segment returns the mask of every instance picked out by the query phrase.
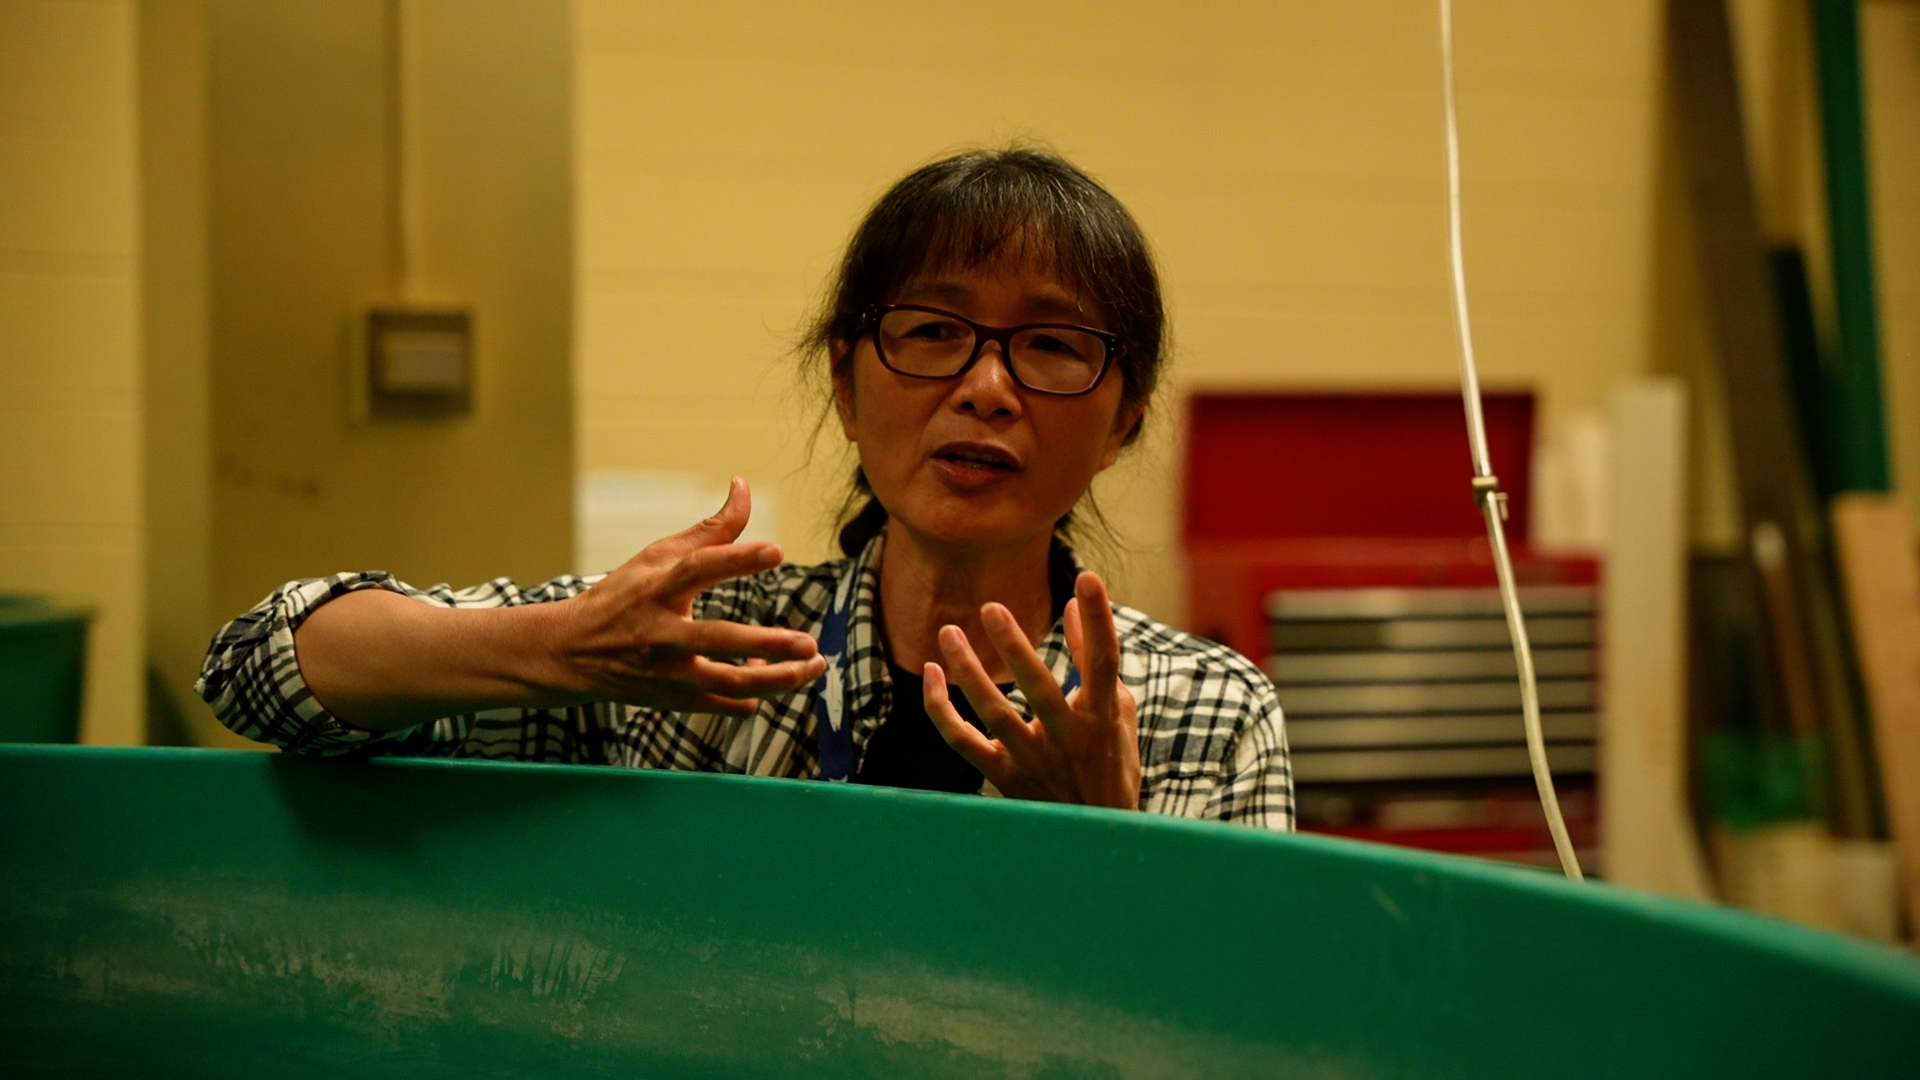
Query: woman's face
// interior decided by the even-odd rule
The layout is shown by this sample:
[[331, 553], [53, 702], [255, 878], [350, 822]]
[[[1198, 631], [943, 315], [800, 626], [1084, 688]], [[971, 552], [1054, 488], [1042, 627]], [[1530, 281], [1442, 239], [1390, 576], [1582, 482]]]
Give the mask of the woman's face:
[[[959, 377], [939, 381], [895, 374], [879, 361], [870, 332], [854, 343], [852, 360], [835, 384], [836, 405], [846, 436], [857, 444], [864, 473], [889, 516], [930, 543], [957, 548], [997, 546], [1050, 535], [1055, 522], [1077, 503], [1096, 474], [1111, 463], [1140, 415], [1139, 407], [1122, 408], [1123, 377], [1115, 364], [1091, 393], [1070, 397], [1028, 391], [1013, 380], [996, 343], [986, 343], [978, 360]], [[1108, 329], [1095, 311], [1046, 272], [1025, 268], [986, 267], [919, 278], [891, 302], [942, 308], [992, 328], [1034, 323], [1068, 323]]]

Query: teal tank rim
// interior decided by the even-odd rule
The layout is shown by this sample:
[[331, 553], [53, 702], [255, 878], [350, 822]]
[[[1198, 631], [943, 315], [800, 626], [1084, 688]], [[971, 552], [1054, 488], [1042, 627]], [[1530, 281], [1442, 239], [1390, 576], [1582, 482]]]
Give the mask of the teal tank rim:
[[[1241, 848], [1257, 859], [1263, 851], [1305, 852], [1318, 859], [1366, 863], [1395, 871], [1434, 875], [1477, 886], [1513, 890], [1553, 902], [1598, 909], [1622, 917], [1669, 926], [1735, 946], [1771, 953], [1787, 960], [1842, 972], [1920, 1006], [1920, 958], [1895, 948], [1730, 907], [1663, 896], [1594, 880], [1576, 884], [1550, 872], [1483, 860], [1307, 833], [1280, 833], [1236, 825], [1097, 808], [799, 780], [586, 765], [400, 757], [381, 757], [347, 761], [304, 760], [319, 767], [575, 774], [595, 784], [738, 786], [759, 793], [833, 800], [902, 800], [911, 804], [961, 806], [973, 815], [1066, 819], [1115, 831], [1185, 834], [1213, 847]], [[7, 758], [82, 758], [131, 763], [177, 759], [244, 769], [272, 768], [280, 753], [245, 749], [81, 746], [54, 744], [0, 744], [0, 762]]]

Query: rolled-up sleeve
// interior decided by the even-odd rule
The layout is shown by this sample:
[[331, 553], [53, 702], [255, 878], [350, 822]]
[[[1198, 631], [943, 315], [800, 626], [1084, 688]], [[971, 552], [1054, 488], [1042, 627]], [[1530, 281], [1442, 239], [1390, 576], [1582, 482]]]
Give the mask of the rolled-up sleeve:
[[555, 601], [586, 591], [598, 578], [561, 577], [525, 591], [503, 578], [457, 592], [442, 584], [423, 591], [404, 584], [387, 573], [374, 571], [294, 581], [281, 586], [252, 609], [221, 629], [212, 641], [195, 688], [225, 726], [242, 736], [293, 752], [317, 756], [393, 752], [451, 754], [469, 739], [477, 717], [454, 716], [391, 732], [368, 732], [344, 723], [319, 704], [302, 677], [295, 646], [295, 632], [312, 612], [327, 602], [357, 590], [379, 588], [437, 606], [486, 608]]

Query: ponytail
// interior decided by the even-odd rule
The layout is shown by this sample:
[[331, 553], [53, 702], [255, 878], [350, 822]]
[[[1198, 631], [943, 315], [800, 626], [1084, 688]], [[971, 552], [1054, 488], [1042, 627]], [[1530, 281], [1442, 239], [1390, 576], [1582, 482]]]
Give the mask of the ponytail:
[[877, 499], [869, 495], [859, 511], [843, 525], [838, 534], [838, 544], [847, 557], [857, 557], [874, 537], [885, 527], [888, 519], [887, 512]]

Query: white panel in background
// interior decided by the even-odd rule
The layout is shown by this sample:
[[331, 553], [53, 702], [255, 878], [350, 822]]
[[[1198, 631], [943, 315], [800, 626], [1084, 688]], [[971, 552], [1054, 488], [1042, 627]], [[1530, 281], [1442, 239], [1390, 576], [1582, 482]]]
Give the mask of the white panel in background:
[[1607, 418], [1597, 411], [1582, 411], [1569, 416], [1550, 440], [1543, 440], [1534, 465], [1534, 497], [1532, 515], [1532, 543], [1543, 548], [1601, 550], [1607, 543], [1612, 455], [1612, 435]]
[[1688, 517], [1686, 511], [1686, 399], [1681, 383], [1669, 378], [1644, 378], [1623, 383], [1611, 397], [1611, 492], [1602, 580], [1604, 711], [1599, 768], [1605, 874], [1611, 882], [1681, 897], [1705, 899], [1711, 892], [1685, 793], [1687, 771], [1685, 590]]
[[[581, 574], [595, 574], [613, 569], [655, 541], [688, 528], [714, 513], [727, 499], [727, 479], [680, 471], [604, 471], [587, 471], [577, 479], [575, 547], [575, 571]], [[777, 538], [777, 513], [770, 491], [755, 487], [752, 496], [752, 515], [741, 539], [756, 540]]]

